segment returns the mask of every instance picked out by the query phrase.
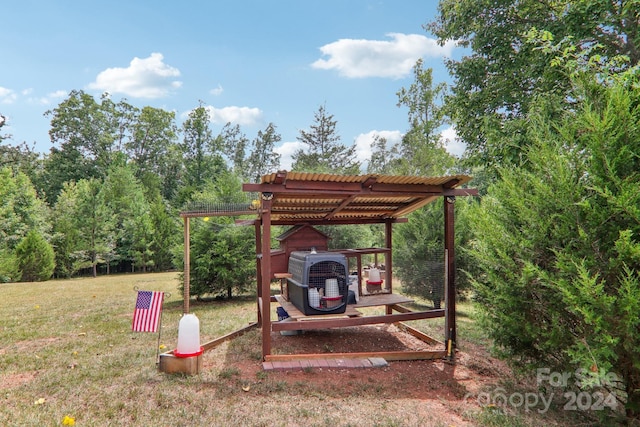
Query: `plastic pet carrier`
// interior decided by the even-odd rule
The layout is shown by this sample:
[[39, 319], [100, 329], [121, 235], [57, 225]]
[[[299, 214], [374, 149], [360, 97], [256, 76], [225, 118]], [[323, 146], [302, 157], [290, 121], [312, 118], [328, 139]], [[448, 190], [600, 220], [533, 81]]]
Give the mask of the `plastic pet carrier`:
[[346, 257], [342, 254], [327, 252], [294, 251], [290, 254], [288, 266], [289, 273], [293, 276], [288, 281], [289, 300], [302, 312], [306, 315], [344, 313], [346, 309], [348, 296], [348, 269]]

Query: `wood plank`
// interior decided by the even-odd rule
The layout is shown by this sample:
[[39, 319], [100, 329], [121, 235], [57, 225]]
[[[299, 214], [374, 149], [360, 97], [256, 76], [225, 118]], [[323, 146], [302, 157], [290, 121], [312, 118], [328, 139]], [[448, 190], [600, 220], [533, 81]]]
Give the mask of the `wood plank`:
[[247, 326], [207, 342], [202, 345], [204, 351], [207, 351], [211, 349], [216, 347], [226, 341], [240, 336], [244, 334], [258, 325], [256, 321]]
[[402, 322], [398, 322], [397, 326], [402, 330], [425, 342], [429, 344], [440, 344], [444, 349], [444, 343], [434, 338], [433, 338], [426, 334]]
[[413, 299], [407, 297], [399, 294], [387, 293], [389, 294], [380, 294], [364, 295], [360, 296], [358, 303], [354, 305], [356, 308], [363, 307], [367, 307], [389, 305], [408, 303], [413, 302]]
[[284, 299], [283, 295], [276, 295], [275, 298], [278, 303], [282, 306], [292, 320], [299, 320], [303, 321], [310, 320], [319, 320], [340, 317], [353, 317], [360, 316], [363, 314], [355, 309], [353, 305], [348, 305], [344, 313], [331, 313], [320, 315], [306, 315], [299, 310], [293, 303]]
[[414, 311], [404, 306], [403, 306], [395, 304], [388, 306], [392, 309], [401, 313], [406, 313]]
[[307, 354], [269, 355], [264, 358], [266, 362], [282, 361], [307, 360], [314, 359], [337, 359], [360, 358], [380, 357], [386, 360], [400, 361], [405, 360], [428, 360], [444, 358], [447, 352], [443, 350], [429, 350], [425, 351], [394, 351], [372, 352], [338, 353], [321, 353]]
[[313, 319], [313, 320], [290, 322], [275, 322], [271, 324], [273, 331], [312, 329], [320, 329], [355, 326], [372, 324], [393, 323], [404, 321], [425, 319], [429, 318], [444, 317], [444, 309], [440, 309], [423, 312], [417, 312], [371, 316], [339, 318]]

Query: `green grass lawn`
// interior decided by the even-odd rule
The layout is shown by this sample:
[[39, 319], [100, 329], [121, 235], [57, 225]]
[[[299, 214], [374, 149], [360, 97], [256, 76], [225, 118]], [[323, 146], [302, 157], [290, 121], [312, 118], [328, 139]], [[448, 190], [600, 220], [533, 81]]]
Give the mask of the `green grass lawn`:
[[[253, 360], [258, 366], [261, 358], [260, 331], [256, 329], [206, 354], [209, 368], [194, 376], [170, 375], [159, 372], [156, 365], [158, 351], [172, 350], [177, 342], [177, 330], [183, 307], [177, 273], [120, 275], [30, 283], [0, 284], [0, 426], [59, 426], [73, 419], [76, 426], [278, 426], [316, 425], [363, 426], [450, 426], [444, 411], [464, 420], [458, 426], [564, 425], [548, 414], [544, 419], [534, 414], [513, 415], [488, 413], [477, 407], [462, 409], [458, 403], [441, 401], [436, 394], [430, 400], [405, 398], [401, 395], [383, 399], [363, 390], [383, 389], [377, 382], [375, 371], [367, 373], [369, 384], [360, 385], [351, 395], [311, 386], [304, 381], [286, 382], [286, 376], [257, 370], [253, 378], [243, 378], [233, 362], [240, 358]], [[200, 320], [201, 342], [206, 342], [256, 321], [256, 303], [254, 297], [242, 297], [232, 301], [201, 303], [192, 300], [191, 310]], [[172, 294], [165, 299], [160, 342], [156, 333], [132, 333], [131, 324], [136, 295], [134, 288], [142, 290], [161, 290]], [[459, 304], [458, 333], [462, 350], [467, 345], [487, 345], [486, 336], [474, 325], [472, 304]], [[439, 339], [443, 336], [441, 322], [416, 322], [417, 327]], [[251, 385], [249, 393], [240, 386]]]

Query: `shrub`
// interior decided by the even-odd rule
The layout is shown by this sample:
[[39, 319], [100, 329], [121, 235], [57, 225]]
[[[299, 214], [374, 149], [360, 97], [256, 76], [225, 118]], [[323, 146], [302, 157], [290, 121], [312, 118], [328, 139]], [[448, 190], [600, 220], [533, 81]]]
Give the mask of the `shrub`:
[[29, 282], [38, 281], [44, 281], [50, 279], [55, 269], [55, 260], [53, 248], [37, 231], [31, 230], [20, 242], [16, 247], [15, 252], [18, 268], [21, 274], [20, 280]]

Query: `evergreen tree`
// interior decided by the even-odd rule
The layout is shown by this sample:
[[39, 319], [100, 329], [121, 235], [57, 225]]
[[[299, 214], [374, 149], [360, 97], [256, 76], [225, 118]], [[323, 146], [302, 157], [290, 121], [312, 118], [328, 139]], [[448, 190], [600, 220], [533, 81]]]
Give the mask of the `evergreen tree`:
[[294, 161], [292, 169], [296, 171], [326, 173], [349, 174], [358, 174], [360, 166], [355, 159], [355, 146], [347, 147], [340, 143], [341, 139], [336, 130], [337, 121], [333, 120], [333, 115], [328, 114], [323, 104], [314, 115], [314, 122], [310, 127], [309, 131], [301, 130], [297, 140], [305, 145], [304, 149], [298, 150], [292, 157]]
[[[241, 293], [250, 289], [255, 282], [255, 241], [252, 228], [235, 226], [231, 217], [214, 217], [199, 221], [192, 221], [192, 252], [190, 281], [190, 288], [191, 294], [200, 297], [207, 295], [220, 296], [231, 298], [234, 292]], [[194, 195], [194, 199], [208, 202], [223, 203], [237, 203], [245, 201], [245, 197], [241, 190], [241, 181], [237, 175], [229, 172], [218, 176], [216, 181], [207, 185], [204, 191]]]
[[526, 168], [504, 167], [500, 169], [501, 180], [492, 185], [480, 205], [472, 213], [475, 242], [471, 253], [483, 273], [474, 277], [476, 293], [485, 314], [486, 325], [496, 343], [509, 360], [534, 367], [545, 366], [558, 371], [581, 369], [600, 378], [611, 372], [621, 381], [603, 385], [624, 403], [629, 418], [640, 419], [640, 358], [640, 340], [637, 333], [640, 298], [640, 191], [640, 107], [640, 98], [635, 88], [637, 77], [630, 75], [603, 84], [602, 76], [591, 76], [575, 94], [579, 102], [575, 113], [567, 112], [562, 120], [547, 115], [544, 107], [530, 112], [528, 136], [532, 142], [525, 152]]
[[15, 250], [17, 264], [21, 276], [20, 280], [26, 282], [41, 281], [45, 281], [51, 278], [55, 268], [54, 252], [52, 246], [35, 230], [31, 230], [21, 242], [17, 246]]
[[281, 141], [281, 135], [277, 133], [276, 126], [270, 122], [266, 129], [258, 131], [257, 137], [252, 142], [252, 146], [251, 151], [247, 160], [247, 178], [252, 182], [258, 183], [262, 176], [268, 173], [278, 171], [280, 163], [280, 155], [274, 151], [275, 145]]

